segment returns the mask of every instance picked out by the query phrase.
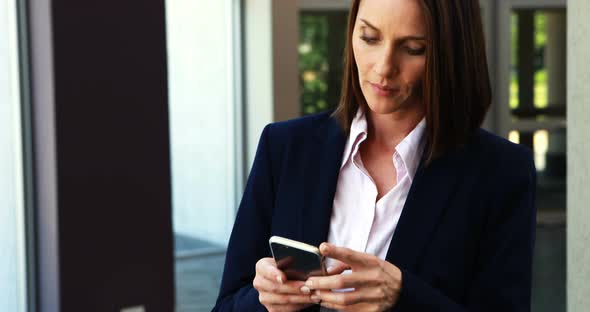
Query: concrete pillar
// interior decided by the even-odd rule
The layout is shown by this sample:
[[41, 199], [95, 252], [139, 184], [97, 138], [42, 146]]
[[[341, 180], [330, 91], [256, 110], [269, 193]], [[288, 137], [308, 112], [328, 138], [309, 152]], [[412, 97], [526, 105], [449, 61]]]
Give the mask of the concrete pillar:
[[567, 35], [568, 58], [567, 71], [567, 97], [568, 103], [567, 118], [568, 122], [567, 147], [568, 166], [567, 171], [567, 270], [567, 304], [569, 312], [586, 312], [590, 306], [590, 238], [590, 111], [590, 89], [587, 85], [590, 80], [590, 63], [588, 59], [590, 52], [590, 42], [587, 37], [590, 32], [590, 0], [568, 0]]

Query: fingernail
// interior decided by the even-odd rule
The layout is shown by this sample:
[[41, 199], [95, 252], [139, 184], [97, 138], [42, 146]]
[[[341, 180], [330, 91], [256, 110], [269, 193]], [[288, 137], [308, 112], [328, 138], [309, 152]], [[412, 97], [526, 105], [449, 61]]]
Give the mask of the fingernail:
[[317, 303], [319, 303], [321, 301], [320, 297], [316, 295], [312, 295], [311, 298], [311, 300]]
[[311, 280], [307, 280], [305, 284], [307, 286], [311, 288], [312, 286], [313, 288], [313, 281]]
[[304, 294], [309, 294], [311, 292], [310, 288], [306, 287], [308, 286], [304, 286], [300, 288], [301, 292], [306, 293]]
[[283, 281], [281, 276], [277, 276], [276, 279], [278, 283], [283, 284]]
[[328, 251], [328, 247], [326, 243], [325, 243], [321, 245], [320, 248], [322, 252], [326, 252]]
[[330, 273], [334, 268], [334, 266], [330, 266], [327, 268], [327, 272]]

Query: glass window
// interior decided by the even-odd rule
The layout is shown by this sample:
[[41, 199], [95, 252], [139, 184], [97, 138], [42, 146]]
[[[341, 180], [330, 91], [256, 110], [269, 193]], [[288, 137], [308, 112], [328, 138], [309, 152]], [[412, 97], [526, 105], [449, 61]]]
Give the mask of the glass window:
[[348, 10], [301, 10], [299, 17], [300, 34], [298, 46], [301, 99], [301, 115], [311, 114], [334, 108], [338, 105], [340, 95], [344, 61], [344, 49], [346, 41]]
[[0, 165], [0, 311], [8, 311], [23, 312], [27, 310], [26, 303], [26, 275], [24, 217], [24, 202], [21, 129], [18, 42], [16, 1], [0, 1]]
[[171, 142], [173, 217], [175, 238], [177, 311], [210, 311], [214, 304], [220, 284], [225, 250], [234, 221], [237, 203], [242, 191], [240, 173], [242, 152], [240, 148], [242, 131], [236, 79], [236, 41], [234, 27], [239, 24], [234, 13], [239, 2], [234, 0], [216, 1], [196, 1], [166, 0], [169, 86], [169, 103]]
[[537, 195], [537, 236], [533, 267], [532, 309], [536, 311], [563, 311], [565, 307], [565, 226], [566, 204], [566, 76], [567, 69], [566, 52], [566, 9], [519, 8], [510, 10], [510, 69], [508, 83], [508, 97], [504, 101], [502, 109], [508, 109], [508, 123], [513, 130], [508, 134], [510, 140], [530, 147], [533, 151], [538, 176]]
[[510, 85], [510, 107], [515, 115], [522, 117], [529, 117], [535, 114], [541, 114], [565, 117], [565, 80], [566, 76], [565, 57], [566, 50], [564, 37], [566, 22], [564, 10], [514, 10], [511, 17], [511, 41], [512, 45], [511, 56], [512, 67]]
[[566, 142], [566, 38], [566, 9], [518, 9], [511, 12], [511, 64], [509, 98], [508, 104], [519, 138], [519, 142], [532, 148], [535, 155], [535, 162], [539, 175], [538, 206], [539, 210], [565, 210]]

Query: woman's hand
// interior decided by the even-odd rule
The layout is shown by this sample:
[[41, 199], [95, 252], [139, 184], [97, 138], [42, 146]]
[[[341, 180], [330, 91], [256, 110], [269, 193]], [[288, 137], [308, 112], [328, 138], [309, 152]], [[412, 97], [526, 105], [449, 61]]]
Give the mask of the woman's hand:
[[[310, 277], [305, 284], [308, 289], [301, 289], [305, 293], [312, 290], [312, 299], [321, 301], [321, 306], [342, 311], [384, 311], [393, 307], [397, 302], [402, 285], [402, 273], [396, 266], [373, 255], [357, 252], [350, 249], [336, 246], [324, 242], [320, 247], [320, 251], [324, 256], [336, 259], [348, 265], [352, 270], [352, 274], [335, 275], [320, 277]], [[335, 292], [331, 289], [355, 288], [353, 292]]]
[[256, 264], [256, 275], [253, 282], [253, 287], [259, 291], [259, 300], [266, 308], [270, 312], [285, 312], [298, 311], [318, 302], [312, 300], [309, 294], [302, 293], [301, 289], [305, 282], [301, 281], [288, 281], [284, 273], [278, 269], [273, 258], [262, 258]]

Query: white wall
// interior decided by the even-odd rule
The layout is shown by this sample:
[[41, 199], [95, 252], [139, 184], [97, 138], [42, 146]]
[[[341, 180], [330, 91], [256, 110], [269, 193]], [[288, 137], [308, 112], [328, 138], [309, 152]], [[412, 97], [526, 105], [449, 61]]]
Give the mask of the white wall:
[[0, 311], [25, 311], [25, 277], [23, 199], [22, 158], [21, 141], [19, 85], [17, 44], [16, 15], [15, 1], [0, 1]]
[[232, 0], [227, 0], [167, 0], [167, 18], [169, 89], [174, 230], [178, 233], [210, 241], [225, 246], [235, 217], [236, 168], [235, 153], [237, 138], [234, 98], [232, 27]]
[[590, 90], [587, 85], [590, 80], [590, 63], [586, 60], [590, 54], [590, 42], [587, 37], [590, 32], [590, 0], [568, 0], [567, 27], [568, 66], [567, 71], [567, 121], [568, 125], [567, 142], [567, 188], [567, 303], [569, 312], [583, 312], [588, 311], [590, 304], [590, 215]]

